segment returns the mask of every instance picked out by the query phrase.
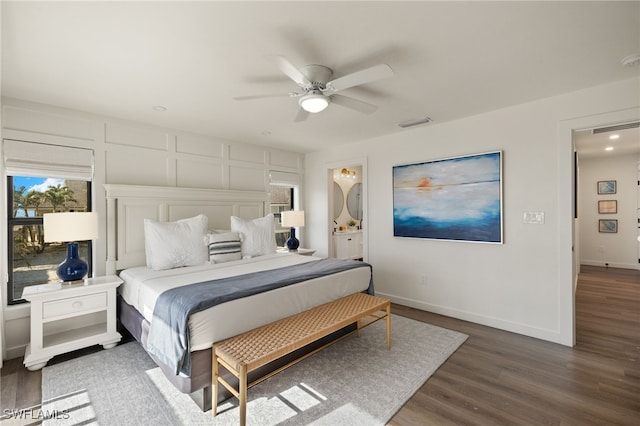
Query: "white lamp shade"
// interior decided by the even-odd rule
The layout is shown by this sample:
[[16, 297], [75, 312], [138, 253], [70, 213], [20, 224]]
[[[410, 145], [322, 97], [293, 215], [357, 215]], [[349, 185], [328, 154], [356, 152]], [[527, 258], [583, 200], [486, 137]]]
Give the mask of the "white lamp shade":
[[49, 213], [43, 215], [44, 237], [44, 242], [69, 242], [90, 240], [97, 239], [98, 235], [98, 216], [96, 212], [62, 212], [60, 213]]
[[305, 225], [304, 211], [282, 211], [282, 227], [301, 227]]
[[316, 113], [321, 111], [325, 109], [329, 104], [327, 96], [321, 94], [315, 93], [311, 93], [300, 98], [299, 103], [302, 108], [307, 111], [311, 113]]

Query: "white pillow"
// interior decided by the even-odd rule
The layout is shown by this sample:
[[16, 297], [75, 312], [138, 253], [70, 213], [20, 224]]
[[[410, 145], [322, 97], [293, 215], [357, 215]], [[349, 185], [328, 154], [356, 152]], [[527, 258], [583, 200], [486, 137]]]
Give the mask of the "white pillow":
[[276, 253], [275, 222], [273, 214], [269, 214], [264, 217], [252, 220], [245, 220], [235, 216], [231, 216], [231, 230], [237, 232], [241, 233], [241, 245], [242, 257], [246, 258]]
[[204, 237], [208, 224], [208, 217], [202, 214], [197, 216], [172, 222], [160, 222], [150, 219], [144, 219], [145, 249], [147, 267], [154, 270], [164, 270], [179, 267], [205, 264], [208, 259], [207, 247], [204, 242]]
[[240, 233], [228, 231], [223, 233], [222, 232], [210, 233], [205, 236], [205, 242], [208, 247], [209, 259], [210, 263], [221, 263], [229, 261], [238, 260], [242, 259], [241, 248], [241, 244]]

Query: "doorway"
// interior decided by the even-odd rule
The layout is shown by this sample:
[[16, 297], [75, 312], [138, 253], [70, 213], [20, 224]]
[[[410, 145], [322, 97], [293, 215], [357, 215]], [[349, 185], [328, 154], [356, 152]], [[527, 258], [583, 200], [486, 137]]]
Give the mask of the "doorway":
[[578, 228], [578, 219], [575, 214], [575, 208], [578, 203], [577, 198], [578, 194], [576, 185], [578, 173], [574, 147], [574, 133], [581, 130], [598, 128], [620, 123], [626, 123], [640, 120], [640, 108], [629, 109], [559, 122], [558, 164], [557, 170], [559, 181], [565, 183], [558, 188], [558, 213], [561, 220], [557, 235], [558, 254], [559, 266], [558, 270], [559, 292], [559, 329], [561, 340], [564, 344], [572, 346], [576, 345], [576, 333], [575, 292], [579, 269], [579, 259], [577, 251], [580, 243]]
[[[328, 223], [328, 257], [342, 257], [365, 260], [368, 258], [367, 175], [366, 158], [336, 162], [327, 164]], [[348, 246], [342, 247], [343, 240], [348, 240]]]
[[578, 227], [577, 232], [579, 236], [578, 258], [581, 265], [596, 266], [629, 269], [638, 269], [640, 256], [639, 226], [640, 198], [637, 182], [640, 178], [640, 122], [631, 122], [577, 131], [573, 132], [579, 170], [577, 195]]
[[[574, 131], [574, 142], [577, 155], [578, 173], [576, 235], [578, 284], [575, 293], [575, 325], [576, 331], [575, 344], [579, 346], [592, 345], [598, 342], [615, 342], [621, 333], [611, 334], [611, 327], [617, 330], [624, 330], [626, 323], [622, 318], [633, 313], [623, 301], [638, 287], [632, 284], [638, 281], [640, 270], [640, 179], [640, 123], [632, 122]], [[603, 228], [603, 224], [615, 224], [614, 228]]]

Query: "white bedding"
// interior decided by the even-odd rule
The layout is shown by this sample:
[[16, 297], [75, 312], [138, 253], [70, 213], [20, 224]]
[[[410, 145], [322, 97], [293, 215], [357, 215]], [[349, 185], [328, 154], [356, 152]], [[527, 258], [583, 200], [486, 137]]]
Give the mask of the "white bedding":
[[[254, 328], [348, 295], [366, 290], [369, 286], [370, 268], [356, 268], [333, 275], [311, 280], [221, 304], [192, 315], [189, 320], [191, 351], [209, 348], [212, 343], [236, 335]], [[284, 253], [276, 253], [232, 262], [186, 267], [160, 271], [156, 271], [143, 267], [130, 268], [121, 272], [120, 276], [124, 282], [119, 288], [120, 293], [125, 301], [137, 309], [147, 321], [151, 322], [156, 301], [160, 293], [171, 288], [194, 283], [315, 261], [320, 258]]]

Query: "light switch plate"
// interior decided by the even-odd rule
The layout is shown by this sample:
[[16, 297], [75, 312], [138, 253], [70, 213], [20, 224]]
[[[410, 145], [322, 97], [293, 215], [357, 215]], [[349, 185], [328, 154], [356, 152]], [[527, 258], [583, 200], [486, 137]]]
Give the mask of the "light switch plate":
[[544, 224], [545, 220], [545, 213], [543, 212], [523, 212], [523, 223], [528, 224]]

